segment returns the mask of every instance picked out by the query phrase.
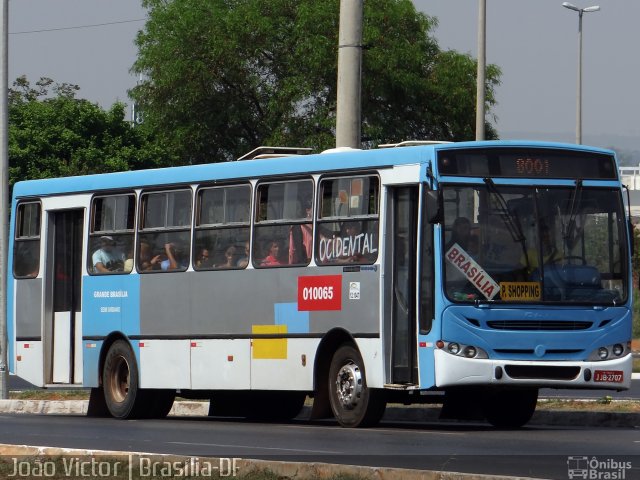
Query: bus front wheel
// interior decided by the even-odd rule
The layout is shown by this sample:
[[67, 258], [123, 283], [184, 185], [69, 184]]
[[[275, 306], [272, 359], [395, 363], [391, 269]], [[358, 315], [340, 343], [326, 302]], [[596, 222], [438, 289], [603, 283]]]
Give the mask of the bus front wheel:
[[330, 368], [329, 380], [330, 403], [334, 415], [339, 424], [344, 427], [363, 427], [372, 426], [378, 423], [384, 413], [386, 403], [382, 390], [367, 388], [366, 377], [363, 360], [358, 350], [350, 344], [345, 344], [338, 348], [333, 357]]
[[137, 418], [144, 407], [143, 391], [138, 386], [138, 370], [134, 353], [127, 342], [123, 340], [117, 340], [111, 345], [105, 358], [103, 370], [103, 386], [105, 401], [108, 411], [113, 417], [121, 419]]

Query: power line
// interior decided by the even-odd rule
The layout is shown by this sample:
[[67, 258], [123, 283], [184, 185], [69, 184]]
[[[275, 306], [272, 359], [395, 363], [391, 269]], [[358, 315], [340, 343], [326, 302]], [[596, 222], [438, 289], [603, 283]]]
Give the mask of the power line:
[[139, 22], [148, 20], [145, 18], [140, 19], [136, 19], [126, 20], [111, 22], [96, 24], [91, 24], [76, 26], [56, 28], [44, 29], [28, 31], [12, 32], [8, 33], [11, 35], [28, 34], [48, 32], [69, 30], [90, 28], [121, 24]]

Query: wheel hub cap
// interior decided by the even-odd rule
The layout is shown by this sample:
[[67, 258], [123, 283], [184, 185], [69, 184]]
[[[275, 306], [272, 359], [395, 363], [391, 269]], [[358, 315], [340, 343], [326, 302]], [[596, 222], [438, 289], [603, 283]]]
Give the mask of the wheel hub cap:
[[352, 409], [358, 404], [361, 396], [363, 387], [362, 382], [362, 375], [359, 367], [352, 363], [345, 365], [339, 370], [336, 381], [338, 399], [345, 408]]

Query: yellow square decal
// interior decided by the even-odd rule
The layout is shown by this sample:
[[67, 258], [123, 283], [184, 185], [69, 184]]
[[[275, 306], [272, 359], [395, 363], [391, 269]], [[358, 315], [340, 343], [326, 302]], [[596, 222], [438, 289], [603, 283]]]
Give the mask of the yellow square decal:
[[[287, 359], [287, 338], [254, 338], [252, 341], [252, 359]], [[252, 325], [252, 333], [257, 335], [272, 334], [287, 334], [287, 325]]]

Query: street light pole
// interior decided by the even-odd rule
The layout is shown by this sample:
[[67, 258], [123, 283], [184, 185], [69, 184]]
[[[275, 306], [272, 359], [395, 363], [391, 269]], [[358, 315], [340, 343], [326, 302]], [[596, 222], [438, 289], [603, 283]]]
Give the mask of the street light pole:
[[7, 266], [9, 195], [8, 188], [8, 60], [8, 28], [9, 0], [1, 0], [0, 11], [0, 136], [0, 399], [8, 399], [8, 385], [7, 346], [8, 342], [7, 335]]
[[477, 76], [476, 115], [476, 140], [485, 140], [485, 89], [486, 67], [486, 0], [479, 0], [478, 25], [478, 48], [477, 71]]
[[336, 147], [342, 147], [361, 148], [361, 79], [363, 20], [363, 6], [364, 0], [341, 0], [340, 5], [337, 86], [336, 131]]
[[583, 14], [600, 10], [600, 6], [592, 6], [584, 8], [580, 8], [568, 2], [563, 2], [562, 6], [568, 9], [578, 12], [578, 41], [579, 45], [578, 50], [578, 66], [577, 81], [576, 120], [576, 144], [582, 144], [582, 55], [583, 48], [582, 45], [582, 22]]

